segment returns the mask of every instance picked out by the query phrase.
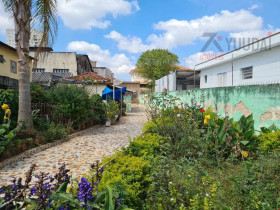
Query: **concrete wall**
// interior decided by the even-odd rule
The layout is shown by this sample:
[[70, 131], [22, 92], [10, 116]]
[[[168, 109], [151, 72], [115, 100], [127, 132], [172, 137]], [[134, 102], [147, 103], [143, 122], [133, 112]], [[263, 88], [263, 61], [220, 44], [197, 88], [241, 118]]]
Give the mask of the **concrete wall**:
[[45, 69], [45, 72], [53, 72], [53, 69], [69, 69], [69, 73], [72, 73], [74, 77], [75, 76], [77, 75], [77, 68], [76, 53], [72, 52], [49, 52], [51, 53], [47, 53], [45, 57], [39, 57], [37, 65], [37, 68], [41, 68]]
[[[234, 118], [234, 120], [238, 120], [242, 115], [249, 116], [252, 112], [254, 117], [255, 123], [255, 129], [258, 129], [263, 126], [268, 126], [274, 123], [280, 128], [280, 84], [274, 84], [272, 85], [246, 86], [234, 87], [218, 88], [214, 88], [194, 90], [180, 91], [170, 92], [170, 94], [180, 99], [181, 102], [185, 105], [191, 105], [192, 101], [196, 102], [205, 108], [210, 107], [221, 116], [229, 116]], [[141, 97], [140, 103], [144, 103], [145, 98]]]
[[[224, 86], [235, 86], [244, 85], [280, 83], [280, 39], [280, 34], [278, 34], [249, 46], [238, 50], [215, 59], [201, 64], [197, 65], [197, 70], [201, 70], [200, 83], [200, 88], [206, 88], [219, 87], [218, 78], [218, 74], [226, 73], [226, 81]], [[253, 79], [242, 79], [241, 68], [253, 66]], [[206, 84], [204, 79], [207, 74], [207, 82]], [[232, 72], [232, 67], [233, 69], [233, 75]]]
[[105, 84], [95, 84], [93, 85], [85, 85], [85, 88], [89, 94], [91, 96], [95, 94], [98, 94], [102, 96], [102, 91], [108, 86]]

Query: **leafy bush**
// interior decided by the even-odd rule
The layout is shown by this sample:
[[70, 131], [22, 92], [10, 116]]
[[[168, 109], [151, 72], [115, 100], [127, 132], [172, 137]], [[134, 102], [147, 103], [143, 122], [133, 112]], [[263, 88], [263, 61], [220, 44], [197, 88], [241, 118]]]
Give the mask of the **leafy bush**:
[[136, 209], [140, 209], [147, 194], [146, 193], [150, 183], [150, 171], [154, 161], [153, 157], [160, 153], [160, 147], [162, 143], [162, 137], [157, 134], [145, 134], [145, 135], [136, 137], [131, 141], [129, 147], [107, 159], [104, 160], [105, 163], [111, 161], [106, 165], [105, 170], [100, 183], [100, 188], [103, 189], [107, 185], [111, 186], [114, 190], [116, 197], [118, 197], [124, 202], [122, 203], [126, 205], [135, 207]]
[[105, 105], [101, 96], [97, 94], [94, 94], [90, 99], [92, 103], [92, 108], [93, 114], [92, 119], [95, 121], [100, 122], [101, 120], [106, 118], [105, 113]]
[[125, 154], [138, 157], [145, 157], [154, 156], [158, 155], [160, 151], [160, 147], [163, 142], [163, 138], [160, 135], [156, 134], [145, 134], [144, 136], [140, 136], [135, 138], [137, 140], [134, 140], [130, 141], [130, 145], [129, 146], [124, 152]]
[[149, 173], [150, 169], [149, 165], [149, 161], [141, 157], [129, 156], [118, 153], [115, 157], [108, 165], [106, 165], [105, 171], [100, 182], [99, 189], [103, 190], [107, 185], [112, 187], [114, 191], [115, 196], [121, 199], [121, 203], [129, 206], [133, 206], [136, 209], [141, 209], [142, 203], [146, 197], [146, 191], [148, 186], [150, 182]]
[[279, 152], [280, 150], [280, 131], [278, 130], [279, 131], [268, 133], [263, 133], [258, 137], [259, 143], [259, 148], [261, 151], [268, 152]]
[[51, 99], [48, 91], [47, 90], [43, 90], [41, 86], [39, 85], [31, 84], [30, 89], [31, 99], [32, 103], [46, 103], [51, 101]]
[[87, 92], [84, 88], [79, 87], [75, 85], [60, 85], [62, 86], [58, 86], [51, 91], [50, 95], [52, 99], [52, 102], [56, 103], [55, 107], [54, 105], [54, 114], [56, 117], [63, 118], [67, 118], [73, 120], [74, 124], [74, 128], [80, 125], [89, 119], [91, 111], [91, 101]]
[[49, 129], [42, 133], [43, 138], [44, 137], [47, 142], [51, 142], [53, 141], [62, 139], [66, 137], [67, 136], [66, 129], [61, 125], [55, 125], [55, 123], [51, 123]]

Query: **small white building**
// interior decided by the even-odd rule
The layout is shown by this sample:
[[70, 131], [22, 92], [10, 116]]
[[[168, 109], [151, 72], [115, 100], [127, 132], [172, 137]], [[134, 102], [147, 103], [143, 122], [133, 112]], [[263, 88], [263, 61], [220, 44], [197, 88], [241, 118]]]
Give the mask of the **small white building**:
[[200, 71], [200, 88], [210, 88], [231, 86], [250, 85], [280, 83], [280, 32], [264, 38], [235, 50], [219, 56], [217, 57], [196, 65], [196, 71]]

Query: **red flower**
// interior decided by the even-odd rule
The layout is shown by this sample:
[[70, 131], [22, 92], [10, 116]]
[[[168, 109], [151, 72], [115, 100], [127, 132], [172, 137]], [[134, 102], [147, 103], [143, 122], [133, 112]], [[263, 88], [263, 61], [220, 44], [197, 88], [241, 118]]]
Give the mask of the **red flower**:
[[205, 110], [201, 108], [200, 111], [200, 113], [204, 113], [205, 111]]

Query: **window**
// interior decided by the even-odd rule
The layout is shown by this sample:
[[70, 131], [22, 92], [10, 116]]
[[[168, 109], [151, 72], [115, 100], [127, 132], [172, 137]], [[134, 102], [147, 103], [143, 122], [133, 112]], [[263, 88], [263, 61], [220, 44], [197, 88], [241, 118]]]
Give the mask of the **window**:
[[0, 55], [0, 63], [2, 63], [6, 62], [3, 56], [4, 55]]
[[207, 83], [207, 75], [205, 75], [204, 78], [204, 83]]
[[227, 75], [226, 71], [225, 73], [222, 73], [218, 74], [218, 87], [222, 87], [226, 86]]
[[68, 73], [69, 71], [69, 69], [53, 69], [53, 73]]
[[242, 68], [241, 71], [241, 78], [244, 80], [248, 79], [252, 79], [253, 77], [253, 66], [249, 66], [251, 67]]
[[45, 69], [43, 68], [38, 68], [33, 70], [35, 71], [33, 72], [40, 73], [45, 72]]
[[11, 73], [17, 74], [17, 63], [13, 61], [10, 61], [10, 69]]

